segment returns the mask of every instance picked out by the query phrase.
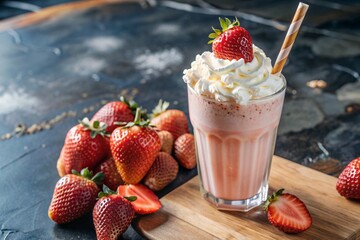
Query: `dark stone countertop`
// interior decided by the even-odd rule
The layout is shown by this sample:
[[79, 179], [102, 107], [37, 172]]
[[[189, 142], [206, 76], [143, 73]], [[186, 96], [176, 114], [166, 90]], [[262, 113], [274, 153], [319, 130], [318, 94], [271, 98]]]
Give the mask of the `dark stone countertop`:
[[[226, 1], [214, 1], [153, 1], [106, 3], [102, 1], [88, 1], [44, 9], [30, 15], [20, 16], [0, 22], [0, 135], [0, 227], [0, 239], [96, 239], [90, 214], [70, 224], [58, 226], [48, 219], [47, 212], [54, 186], [57, 180], [56, 162], [67, 131], [85, 116], [91, 117], [101, 105], [122, 95], [133, 98], [150, 111], [160, 98], [170, 101], [172, 106], [188, 113], [186, 87], [182, 79], [182, 70], [188, 68], [197, 54], [211, 49], [206, 40], [212, 26], [217, 25], [218, 16], [238, 17], [242, 25], [251, 33], [254, 43], [263, 49], [271, 59], [275, 59], [297, 5], [296, 1]], [[349, 161], [360, 155], [360, 29], [359, 22], [360, 5], [355, 1], [307, 1], [311, 6], [288, 62], [283, 72], [289, 82], [275, 153], [288, 159], [336, 176]], [[161, 197], [194, 176], [197, 172], [182, 170], [176, 181], [157, 195]], [[12, 1], [2, 1], [0, 9], [6, 9], [3, 18], [25, 12], [4, 5]], [[69, 1], [33, 1], [39, 8]], [[141, 237], [130, 227], [122, 239], [141, 239]]]

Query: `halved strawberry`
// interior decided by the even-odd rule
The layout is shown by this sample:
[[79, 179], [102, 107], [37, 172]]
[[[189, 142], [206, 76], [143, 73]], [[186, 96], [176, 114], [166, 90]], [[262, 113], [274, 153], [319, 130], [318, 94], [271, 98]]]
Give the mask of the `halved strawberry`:
[[286, 233], [298, 233], [307, 230], [311, 226], [312, 222], [312, 218], [308, 210], [303, 202], [299, 198], [294, 195], [287, 193], [283, 193], [284, 189], [280, 189], [272, 194], [267, 200], [264, 207], [267, 212], [268, 210], [268, 218], [269, 222], [280, 230]]
[[130, 203], [132, 204], [134, 209], [137, 214], [148, 214], [153, 213], [157, 211], [161, 208], [161, 204], [159, 198], [149, 189], [143, 185], [141, 184], [130, 184], [126, 185], [120, 185], [117, 190], [118, 194], [121, 196], [135, 196], [137, 197], [136, 201]]

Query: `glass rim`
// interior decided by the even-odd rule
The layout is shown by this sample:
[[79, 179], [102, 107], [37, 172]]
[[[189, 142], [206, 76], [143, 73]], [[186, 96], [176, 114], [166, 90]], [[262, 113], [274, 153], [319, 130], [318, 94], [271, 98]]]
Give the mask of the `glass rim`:
[[[247, 103], [262, 101], [271, 98], [280, 94], [286, 90], [287, 82], [285, 76], [282, 74], [279, 75], [282, 80], [284, 84], [279, 90], [272, 94], [264, 97], [253, 99], [249, 99]], [[212, 102], [225, 103], [235, 103], [239, 104], [235, 101], [219, 101], [213, 98], [209, 98], [209, 97], [198, 94], [193, 88], [194, 87], [189, 86], [189, 84], [187, 84], [187, 88], [195, 94], [195, 95], [200, 96], [205, 99]]]

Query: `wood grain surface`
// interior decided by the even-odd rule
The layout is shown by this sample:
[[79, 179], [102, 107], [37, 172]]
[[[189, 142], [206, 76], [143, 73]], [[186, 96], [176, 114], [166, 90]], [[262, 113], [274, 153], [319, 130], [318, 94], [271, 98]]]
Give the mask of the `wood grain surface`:
[[144, 236], [151, 239], [277, 239], [360, 239], [360, 202], [347, 200], [339, 195], [335, 188], [337, 179], [279, 157], [274, 156], [270, 179], [270, 191], [284, 187], [285, 191], [295, 194], [305, 202], [313, 218], [313, 223], [310, 229], [300, 234], [290, 235], [281, 232], [268, 223], [265, 212], [259, 207], [247, 213], [219, 211], [212, 207], [207, 201], [203, 200], [199, 192], [197, 176], [179, 188], [170, 193], [162, 199], [163, 208], [158, 213], [140, 218], [136, 226]]

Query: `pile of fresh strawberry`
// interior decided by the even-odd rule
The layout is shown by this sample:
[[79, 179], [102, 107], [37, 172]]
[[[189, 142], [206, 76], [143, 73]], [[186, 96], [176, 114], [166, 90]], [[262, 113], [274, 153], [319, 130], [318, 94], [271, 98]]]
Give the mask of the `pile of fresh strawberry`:
[[135, 102], [121, 98], [121, 101], [111, 102], [103, 106], [90, 120], [86, 118], [70, 129], [66, 136], [57, 164], [58, 173], [62, 177], [55, 186], [54, 194], [48, 212], [49, 218], [60, 224], [72, 221], [93, 210], [93, 219], [98, 239], [115, 239], [125, 231], [136, 214], [149, 214], [155, 212], [161, 208], [161, 203], [153, 191], [161, 190], [176, 178], [179, 170], [179, 164], [186, 169], [191, 169], [196, 166], [194, 137], [189, 132], [187, 118], [181, 110], [167, 110], [169, 103], [160, 100], [158, 106], [154, 109], [150, 120], [146, 112], [142, 111]]

